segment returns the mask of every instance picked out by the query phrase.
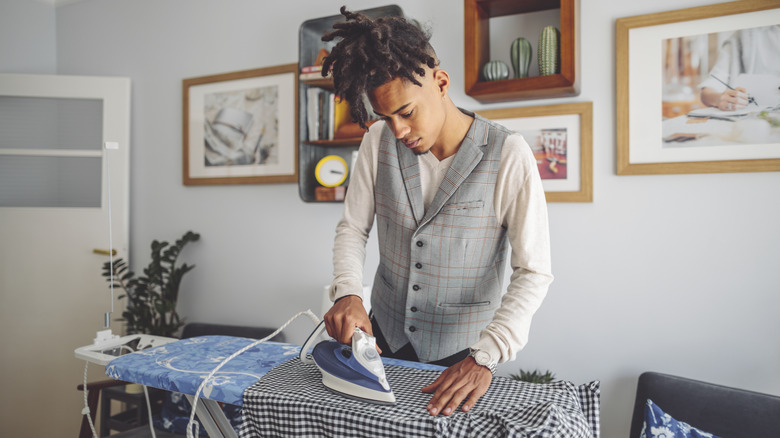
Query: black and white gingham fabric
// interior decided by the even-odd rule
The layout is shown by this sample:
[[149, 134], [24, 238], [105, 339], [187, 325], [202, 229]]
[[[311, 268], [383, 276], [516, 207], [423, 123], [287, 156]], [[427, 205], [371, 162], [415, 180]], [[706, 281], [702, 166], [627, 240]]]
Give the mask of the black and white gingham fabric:
[[532, 384], [495, 376], [487, 394], [467, 413], [458, 410], [449, 417], [428, 415], [426, 407], [431, 395], [420, 392], [420, 388], [435, 380], [440, 372], [389, 365], [385, 367], [387, 377], [398, 402], [392, 406], [369, 403], [340, 396], [326, 389], [321, 382], [321, 374], [316, 366], [301, 363], [297, 357], [272, 370], [244, 392], [243, 423], [238, 434], [243, 438], [310, 437], [356, 438], [415, 437], [553, 437], [570, 438], [599, 437], [599, 385], [597, 381], [577, 387], [571, 383], [562, 381], [549, 384]]

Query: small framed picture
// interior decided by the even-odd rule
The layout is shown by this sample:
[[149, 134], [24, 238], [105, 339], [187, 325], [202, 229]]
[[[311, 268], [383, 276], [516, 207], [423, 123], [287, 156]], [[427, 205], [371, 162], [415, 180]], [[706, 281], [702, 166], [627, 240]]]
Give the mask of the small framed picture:
[[183, 80], [183, 185], [281, 183], [297, 181], [298, 110], [297, 83], [298, 77], [297, 64], [284, 65], [187, 79]]
[[592, 202], [593, 197], [592, 184], [592, 102], [564, 104], [477, 111], [483, 117], [495, 121], [512, 130], [522, 134], [534, 153], [548, 202]]
[[617, 19], [616, 24], [617, 166], [618, 175], [780, 171], [780, 39], [780, 7], [776, 1], [744, 0]]

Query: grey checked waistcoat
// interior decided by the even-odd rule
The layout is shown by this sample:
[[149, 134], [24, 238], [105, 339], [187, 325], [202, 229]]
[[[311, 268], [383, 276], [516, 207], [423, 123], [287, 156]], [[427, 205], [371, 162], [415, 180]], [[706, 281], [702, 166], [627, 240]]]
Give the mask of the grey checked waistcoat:
[[428, 209], [424, 211], [417, 155], [396, 139], [389, 128], [384, 128], [379, 145], [377, 175], [375, 188], [376, 222], [380, 252], [380, 261], [375, 278], [371, 300], [373, 313], [392, 350], [397, 350], [410, 341], [421, 361], [428, 362], [444, 358], [469, 347], [492, 319], [501, 299], [503, 270], [507, 244], [506, 231], [497, 221], [493, 199], [503, 143], [510, 131], [475, 114], [475, 118]]

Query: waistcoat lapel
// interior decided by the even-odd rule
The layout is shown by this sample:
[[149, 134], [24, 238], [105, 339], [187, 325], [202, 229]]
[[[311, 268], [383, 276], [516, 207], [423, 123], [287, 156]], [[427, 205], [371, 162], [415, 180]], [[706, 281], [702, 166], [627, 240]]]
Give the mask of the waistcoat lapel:
[[474, 115], [474, 120], [457, 153], [425, 215], [422, 221], [417, 223], [421, 225], [431, 220], [442, 208], [481, 160], [483, 155], [482, 147], [486, 145], [487, 131], [487, 125], [484, 119], [477, 115]]
[[400, 141], [396, 141], [396, 146], [398, 153], [400, 169], [415, 221], [419, 227], [424, 214], [424, 204], [422, 194], [420, 173], [418, 157], [414, 152], [410, 150]]

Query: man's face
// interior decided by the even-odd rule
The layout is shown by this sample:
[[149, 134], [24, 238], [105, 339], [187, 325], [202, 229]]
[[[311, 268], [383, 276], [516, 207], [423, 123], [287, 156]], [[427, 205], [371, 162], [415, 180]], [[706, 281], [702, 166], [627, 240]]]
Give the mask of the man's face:
[[418, 86], [402, 78], [397, 78], [383, 85], [368, 93], [369, 100], [375, 113], [385, 121], [396, 137], [417, 154], [427, 153], [438, 142], [445, 120], [445, 110], [444, 97], [446, 89], [442, 90], [441, 81], [437, 81], [437, 72], [427, 68], [425, 77], [418, 79], [423, 86]]

